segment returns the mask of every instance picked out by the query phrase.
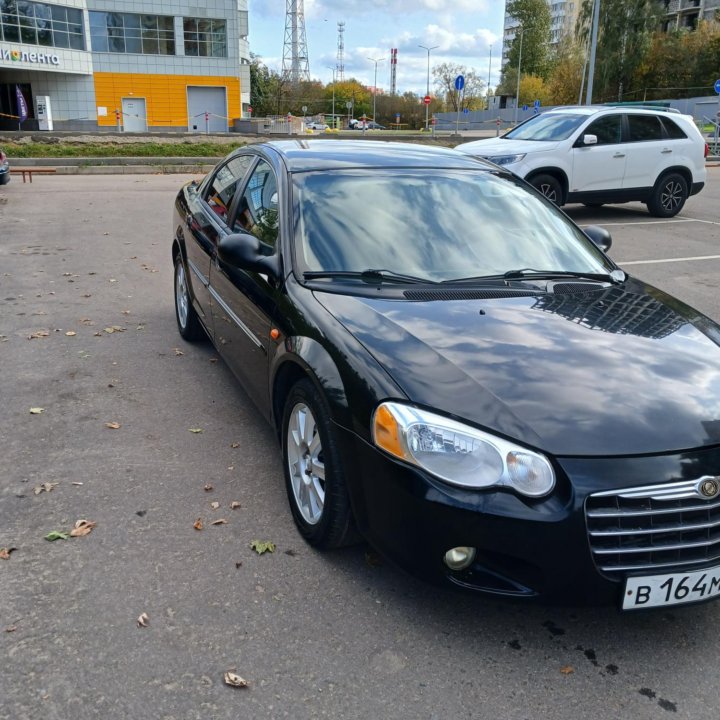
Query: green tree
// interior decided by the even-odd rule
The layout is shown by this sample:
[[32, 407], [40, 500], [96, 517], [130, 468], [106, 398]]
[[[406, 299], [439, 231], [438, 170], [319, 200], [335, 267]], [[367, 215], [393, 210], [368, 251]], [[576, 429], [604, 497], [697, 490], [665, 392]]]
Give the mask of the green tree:
[[[475, 109], [483, 107], [485, 83], [473, 69], [455, 63], [442, 63], [433, 67], [432, 71], [435, 88], [439, 97], [443, 98], [447, 112], [467, 109]], [[463, 90], [458, 92], [455, 88], [455, 80], [459, 75], [463, 75], [465, 82]]]
[[[503, 69], [500, 86], [503, 94], [515, 95], [516, 89], [518, 63], [521, 61], [521, 73], [547, 78], [550, 70], [550, 60], [551, 18], [549, 4], [544, 0], [508, 0], [506, 7], [506, 13], [519, 22], [519, 26], [509, 49], [507, 61]], [[508, 72], [513, 69], [514, 84], [512, 83]]]
[[584, 50], [573, 36], [565, 36], [558, 44], [553, 54], [551, 69], [546, 85], [549, 97], [549, 104], [560, 105], [575, 104], [579, 101], [585, 57]]
[[[664, 0], [602, 0], [600, 7], [600, 16], [593, 88], [593, 100], [602, 102], [622, 99], [624, 94], [637, 92], [640, 88], [632, 82], [650, 47], [652, 35], [658, 26], [665, 7]], [[578, 21], [578, 34], [587, 45], [591, 33], [593, 10], [593, 0], [582, 0]]]

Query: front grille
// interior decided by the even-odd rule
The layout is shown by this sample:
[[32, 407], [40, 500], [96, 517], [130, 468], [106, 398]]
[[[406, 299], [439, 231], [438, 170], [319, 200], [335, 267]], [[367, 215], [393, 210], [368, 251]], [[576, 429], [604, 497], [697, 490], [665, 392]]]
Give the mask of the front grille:
[[691, 568], [720, 560], [720, 495], [707, 499], [700, 492], [700, 488], [706, 480], [717, 483], [718, 479], [707, 476], [693, 480], [597, 493], [588, 497], [585, 507], [586, 522], [590, 546], [596, 566], [606, 575], [617, 578], [621, 573], [636, 571], [651, 573], [665, 572], [672, 568]]

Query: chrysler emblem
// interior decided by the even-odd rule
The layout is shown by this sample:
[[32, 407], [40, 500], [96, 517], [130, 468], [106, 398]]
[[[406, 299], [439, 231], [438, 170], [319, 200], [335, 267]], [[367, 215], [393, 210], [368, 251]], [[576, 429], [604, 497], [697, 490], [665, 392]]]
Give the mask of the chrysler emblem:
[[706, 477], [700, 482], [698, 488], [700, 493], [703, 497], [710, 498], [717, 496], [720, 489], [720, 483], [717, 478]]

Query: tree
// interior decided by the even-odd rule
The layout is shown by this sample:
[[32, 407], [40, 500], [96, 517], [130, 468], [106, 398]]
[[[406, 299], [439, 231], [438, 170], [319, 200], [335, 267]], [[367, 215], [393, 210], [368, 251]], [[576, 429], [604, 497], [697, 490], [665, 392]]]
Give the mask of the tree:
[[[652, 33], [657, 28], [665, 6], [664, 0], [601, 0], [600, 15], [596, 61], [594, 71], [593, 100], [598, 101], [622, 100], [623, 94], [639, 90], [632, 81], [650, 46]], [[593, 0], [582, 0], [578, 21], [578, 34], [587, 43], [591, 33], [593, 10]]]
[[[550, 69], [550, 58], [549, 51], [551, 35], [551, 18], [549, 4], [544, 0], [509, 0], [506, 6], [506, 13], [518, 21], [519, 25], [509, 49], [507, 62], [503, 68], [500, 86], [503, 94], [516, 94], [516, 84], [511, 84], [508, 74], [512, 68], [514, 72], [514, 82], [517, 83], [517, 66], [521, 60], [521, 72], [547, 79]], [[522, 57], [520, 55], [522, 45]]]
[[[433, 67], [432, 71], [435, 87], [439, 96], [444, 99], [446, 111], [456, 111], [466, 109], [475, 109], [483, 106], [485, 83], [473, 69], [451, 63], [442, 63]], [[463, 75], [465, 83], [463, 91], [456, 91], [455, 86], [455, 80], [459, 75]]]
[[257, 55], [251, 53], [250, 71], [251, 99], [254, 115], [260, 117], [270, 115], [281, 114], [280, 106], [285, 88], [285, 84], [281, 76], [267, 67]]
[[552, 68], [546, 83], [546, 87], [549, 97], [549, 104], [560, 105], [574, 104], [579, 102], [585, 58], [583, 49], [574, 37], [567, 36], [559, 42], [552, 59]]

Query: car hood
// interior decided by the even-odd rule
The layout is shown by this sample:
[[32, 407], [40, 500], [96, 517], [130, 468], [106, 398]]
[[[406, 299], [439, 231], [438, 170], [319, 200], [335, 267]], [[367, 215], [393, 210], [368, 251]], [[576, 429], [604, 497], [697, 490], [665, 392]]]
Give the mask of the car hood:
[[501, 155], [552, 151], [556, 149], [559, 144], [557, 141], [538, 141], [518, 140], [494, 138], [460, 144], [454, 148], [455, 150], [478, 157], [482, 157], [486, 158]]
[[360, 297], [329, 293], [315, 293], [319, 301], [362, 343], [414, 403], [446, 413], [556, 455], [630, 455], [682, 450], [720, 443], [720, 328], [707, 318], [655, 288], [631, 280], [622, 287], [615, 286], [589, 292], [555, 291], [530, 297], [494, 298], [463, 289], [442, 291], [448, 299], [417, 301]]

